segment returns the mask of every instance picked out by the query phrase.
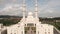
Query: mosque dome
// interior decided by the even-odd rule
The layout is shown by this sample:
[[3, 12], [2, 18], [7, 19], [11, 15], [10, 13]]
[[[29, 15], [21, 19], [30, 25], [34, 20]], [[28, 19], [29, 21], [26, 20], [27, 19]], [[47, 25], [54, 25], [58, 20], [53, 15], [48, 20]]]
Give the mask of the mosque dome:
[[29, 11], [28, 16], [32, 16], [33, 14], [34, 13], [30, 12]]

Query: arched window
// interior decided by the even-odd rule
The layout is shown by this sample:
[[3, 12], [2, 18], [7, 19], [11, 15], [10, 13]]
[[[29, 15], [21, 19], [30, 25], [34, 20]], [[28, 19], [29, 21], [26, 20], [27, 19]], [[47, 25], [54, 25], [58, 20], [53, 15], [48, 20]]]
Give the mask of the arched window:
[[35, 25], [36, 27], [36, 24]]
[[47, 32], [44, 33], [47, 34]]
[[11, 34], [12, 34], [12, 33], [11, 32]]
[[50, 34], [50, 32], [47, 33]]
[[20, 33], [23, 34], [23, 31]]
[[48, 34], [50, 34], [50, 29], [48, 29]]
[[38, 33], [39, 34], [39, 30]]
[[43, 27], [42, 24], [41, 27]]
[[18, 27], [20, 27], [19, 25]]
[[16, 34], [15, 32], [14, 34]]
[[26, 24], [25, 25], [26, 27]]

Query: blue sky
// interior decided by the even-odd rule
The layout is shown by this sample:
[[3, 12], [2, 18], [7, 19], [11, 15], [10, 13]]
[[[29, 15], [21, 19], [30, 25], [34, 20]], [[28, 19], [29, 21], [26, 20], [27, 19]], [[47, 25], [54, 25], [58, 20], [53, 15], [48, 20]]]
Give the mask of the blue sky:
[[[39, 17], [60, 17], [60, 0], [38, 0], [38, 13]], [[21, 16], [22, 14], [22, 6], [21, 8], [22, 4], [22, 0], [0, 0], [0, 15], [12, 15]], [[27, 11], [25, 12], [30, 12], [28, 11], [34, 12], [34, 6], [35, 8], [34, 4], [34, 0], [26, 0], [26, 7]]]

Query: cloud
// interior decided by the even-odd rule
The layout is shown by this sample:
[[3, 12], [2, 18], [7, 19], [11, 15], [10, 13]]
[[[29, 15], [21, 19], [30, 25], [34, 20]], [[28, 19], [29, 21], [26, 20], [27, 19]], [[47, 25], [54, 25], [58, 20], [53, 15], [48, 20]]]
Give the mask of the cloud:
[[51, 0], [50, 3], [49, 1], [47, 5], [52, 8], [53, 7], [60, 6], [60, 0]]
[[41, 1], [44, 3], [39, 4], [39, 16], [46, 17], [50, 17], [48, 16], [55, 17], [59, 17], [60, 15], [59, 16], [60, 12], [60, 9], [59, 11], [60, 7], [60, 0], [50, 0], [48, 1], [43, 1], [45, 2]]
[[0, 4], [3, 4], [5, 0], [0, 0]]
[[6, 7], [5, 7], [0, 11], [0, 15], [19, 15], [21, 13], [22, 9], [22, 7], [18, 4], [14, 4], [16, 5], [6, 5]]
[[16, 2], [18, 0], [13, 0], [11, 1]]
[[[39, 12], [38, 11], [39, 15], [40, 16], [46, 17], [45, 16], [47, 17], [52, 16], [56, 17], [54, 16], [60, 16], [59, 13], [60, 15], [60, 0], [38, 0], [38, 6], [39, 10], [38, 8]], [[3, 5], [0, 4], [0, 6], [5, 6], [2, 8], [1, 9], [3, 10], [0, 10], [0, 15], [21, 15], [22, 14], [21, 10], [22, 12], [22, 7], [21, 6], [22, 0], [20, 1], [21, 0], [7, 0], [9, 1], [6, 0], [2, 1]], [[32, 11], [34, 12], [34, 3], [32, 2], [31, 4], [30, 0], [27, 0], [26, 3], [27, 12]], [[16, 5], [14, 2], [16, 1]], [[32, 1], [33, 0], [31, 0], [31, 1]], [[33, 4], [32, 5], [32, 3], [33, 3]]]

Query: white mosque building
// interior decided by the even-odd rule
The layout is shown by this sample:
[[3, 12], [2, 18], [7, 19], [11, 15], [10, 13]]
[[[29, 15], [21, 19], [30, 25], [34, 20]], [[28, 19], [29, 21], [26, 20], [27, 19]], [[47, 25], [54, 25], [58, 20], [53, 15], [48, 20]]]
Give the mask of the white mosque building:
[[[37, 0], [35, 0], [35, 12], [34, 13], [30, 12], [29, 11], [27, 17], [25, 17], [26, 8], [25, 1], [26, 0], [23, 0], [23, 6], [22, 4], [23, 10], [23, 17], [20, 22], [17, 23], [19, 24], [12, 25], [8, 27], [7, 28], [7, 34], [55, 34], [53, 32], [53, 28], [55, 28], [51, 25], [45, 24], [41, 24], [40, 20], [39, 22], [38, 13], [38, 9]], [[35, 16], [34, 17], [34, 15], [35, 15]]]

